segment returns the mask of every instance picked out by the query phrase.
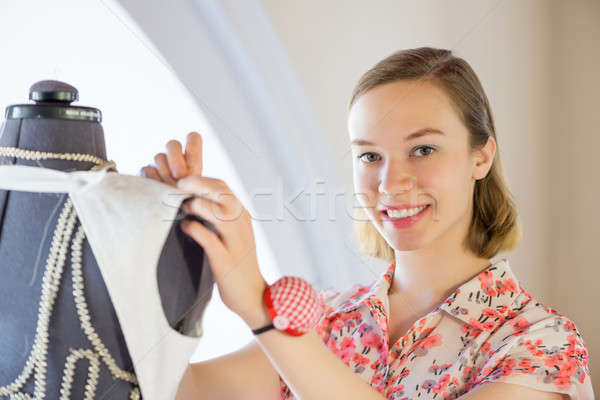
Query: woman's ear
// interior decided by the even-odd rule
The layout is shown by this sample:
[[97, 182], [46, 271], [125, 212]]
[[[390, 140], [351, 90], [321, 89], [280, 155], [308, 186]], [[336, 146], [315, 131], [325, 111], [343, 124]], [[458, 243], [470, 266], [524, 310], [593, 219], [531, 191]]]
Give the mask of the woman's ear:
[[494, 158], [496, 149], [496, 145], [495, 140], [492, 136], [489, 136], [486, 145], [479, 149], [474, 152], [473, 161], [473, 172], [472, 177], [476, 180], [483, 179], [488, 173], [493, 163]]

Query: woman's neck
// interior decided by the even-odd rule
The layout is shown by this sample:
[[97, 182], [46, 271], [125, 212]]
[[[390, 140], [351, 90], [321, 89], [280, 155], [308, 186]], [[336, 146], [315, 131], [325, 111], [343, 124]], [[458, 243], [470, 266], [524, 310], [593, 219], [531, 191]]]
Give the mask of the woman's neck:
[[491, 264], [490, 260], [462, 250], [459, 246], [435, 246], [407, 252], [395, 251], [395, 271], [388, 294], [391, 301], [397, 300], [403, 303], [410, 303], [412, 308], [421, 314], [431, 309], [447, 298], [458, 287], [475, 276], [481, 271]]

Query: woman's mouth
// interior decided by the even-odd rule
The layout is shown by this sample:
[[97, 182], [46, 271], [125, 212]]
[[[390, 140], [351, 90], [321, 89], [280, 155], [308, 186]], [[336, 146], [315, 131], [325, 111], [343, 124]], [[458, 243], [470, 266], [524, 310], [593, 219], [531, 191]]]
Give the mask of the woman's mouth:
[[431, 204], [429, 204], [422, 206], [409, 209], [404, 209], [400, 210], [396, 209], [390, 209], [382, 210], [381, 212], [384, 223], [390, 223], [396, 228], [407, 228], [413, 226], [427, 214], [430, 208]]

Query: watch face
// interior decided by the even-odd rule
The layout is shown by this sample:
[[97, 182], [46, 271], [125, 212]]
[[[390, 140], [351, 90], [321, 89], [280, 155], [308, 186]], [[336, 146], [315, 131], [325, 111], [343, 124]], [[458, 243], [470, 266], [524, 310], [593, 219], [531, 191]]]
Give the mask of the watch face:
[[282, 316], [277, 316], [273, 319], [273, 323], [276, 329], [277, 328], [279, 330], [285, 330], [289, 325], [289, 321], [286, 317]]

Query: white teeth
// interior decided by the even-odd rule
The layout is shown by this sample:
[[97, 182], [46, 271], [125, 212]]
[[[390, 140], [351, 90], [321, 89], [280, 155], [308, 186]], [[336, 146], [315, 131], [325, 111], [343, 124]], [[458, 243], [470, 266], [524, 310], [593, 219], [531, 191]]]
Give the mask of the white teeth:
[[395, 210], [389, 209], [387, 210], [387, 214], [392, 218], [405, 218], [410, 216], [414, 216], [427, 207], [427, 205], [424, 206], [415, 208], [399, 210]]

